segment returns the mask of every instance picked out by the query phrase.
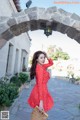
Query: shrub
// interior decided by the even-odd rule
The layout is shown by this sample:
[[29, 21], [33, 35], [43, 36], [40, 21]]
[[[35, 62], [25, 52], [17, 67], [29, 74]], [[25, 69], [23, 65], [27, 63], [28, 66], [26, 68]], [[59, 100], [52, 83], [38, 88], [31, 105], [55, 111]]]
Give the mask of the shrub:
[[6, 75], [5, 77], [0, 78], [0, 82], [3, 81], [1, 82], [9, 83], [9, 79]]
[[15, 85], [19, 87], [26, 82], [30, 82], [29, 77], [29, 73], [21, 73], [23, 72], [19, 73], [19, 74], [14, 76], [10, 79], [10, 83], [14, 83]]
[[74, 75], [73, 71], [67, 71], [67, 73], [69, 78], [74, 78]]
[[13, 76], [10, 80], [10, 83], [14, 83], [16, 86], [20, 87], [21, 85], [22, 84], [17, 75]]
[[19, 92], [19, 88], [21, 85], [22, 84], [26, 83], [24, 82], [29, 82], [29, 74], [27, 73], [19, 73], [19, 75], [17, 75], [13, 76], [10, 80], [10, 82], [6, 82], [6, 81], [2, 79], [1, 81], [0, 79], [0, 108], [4, 107], [8, 107], [12, 105], [11, 104], [15, 101], [13, 100], [18, 97]]
[[7, 84], [2, 82], [1, 84], [0, 82], [0, 106], [4, 106], [8, 107], [11, 106], [12, 103], [17, 96], [18, 98], [18, 87], [16, 87], [13, 83], [9, 83]]
[[26, 73], [19, 73], [19, 79], [22, 83], [23, 84], [28, 81], [29, 77], [30, 76]]

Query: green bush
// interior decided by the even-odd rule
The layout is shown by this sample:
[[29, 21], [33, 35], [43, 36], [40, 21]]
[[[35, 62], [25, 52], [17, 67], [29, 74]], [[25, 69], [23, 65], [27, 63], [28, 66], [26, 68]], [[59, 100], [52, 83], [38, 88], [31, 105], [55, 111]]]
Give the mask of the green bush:
[[17, 75], [13, 76], [10, 80], [10, 83], [14, 83], [16, 86], [20, 87], [22, 83], [23, 85], [25, 82], [29, 82], [29, 74], [27, 73], [21, 73], [23, 72], [19, 73], [19, 75]]
[[14, 75], [16, 76], [14, 76], [10, 79], [10, 83], [14, 83], [16, 86], [20, 87], [22, 83], [18, 77], [19, 76]]
[[26, 73], [19, 73], [19, 79], [22, 83], [23, 84], [28, 81], [29, 77], [30, 76]]
[[2, 84], [0, 81], [0, 106], [4, 106], [8, 107], [11, 106], [12, 103], [17, 96], [18, 98], [18, 87], [16, 86], [14, 85], [16, 84], [10, 83], [7, 84], [2, 82]]
[[19, 73], [19, 74], [14, 76], [10, 79], [10, 83], [6, 82], [5, 80], [1, 81], [0, 82], [0, 108], [4, 107], [8, 107], [12, 105], [11, 104], [15, 101], [13, 100], [18, 97], [19, 92], [19, 88], [21, 85], [22, 84], [26, 83], [24, 82], [29, 82], [29, 74], [27, 73]]
[[79, 81], [80, 79], [80, 77], [78, 77], [77, 76], [76, 81]]
[[0, 82], [3, 81], [1, 82], [9, 83], [9, 79], [6, 75], [5, 77], [0, 78]]

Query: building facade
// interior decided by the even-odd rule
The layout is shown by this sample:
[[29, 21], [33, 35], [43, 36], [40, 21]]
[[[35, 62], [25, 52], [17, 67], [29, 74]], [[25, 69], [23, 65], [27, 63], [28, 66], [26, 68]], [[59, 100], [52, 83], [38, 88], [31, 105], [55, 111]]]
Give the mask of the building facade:
[[[0, 78], [5, 76], [8, 75], [6, 76], [11, 76], [24, 70], [25, 68], [27, 71], [28, 67], [28, 62], [29, 54], [30, 50], [31, 40], [28, 33], [26, 32], [27, 33], [22, 33], [22, 34], [11, 39], [5, 44], [5, 46], [0, 49]], [[0, 15], [1, 19], [3, 17], [8, 17], [13, 15], [11, 14], [15, 14], [17, 11], [18, 13], [20, 8], [17, 8], [15, 2], [14, 4], [14, 0], [2, 0], [0, 3], [1, 7], [0, 8]], [[19, 0], [15, 0], [17, 4], [18, 1]]]

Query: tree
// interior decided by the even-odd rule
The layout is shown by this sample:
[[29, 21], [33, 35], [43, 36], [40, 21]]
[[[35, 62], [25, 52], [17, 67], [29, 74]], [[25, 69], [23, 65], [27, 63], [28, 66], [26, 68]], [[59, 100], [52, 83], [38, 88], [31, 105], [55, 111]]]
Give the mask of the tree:
[[68, 60], [70, 58], [68, 54], [69, 53], [63, 52], [63, 51], [59, 46], [59, 48], [55, 46], [57, 45], [50, 45], [47, 50], [48, 57], [49, 55], [52, 59], [57, 60], [60, 58], [61, 59]]

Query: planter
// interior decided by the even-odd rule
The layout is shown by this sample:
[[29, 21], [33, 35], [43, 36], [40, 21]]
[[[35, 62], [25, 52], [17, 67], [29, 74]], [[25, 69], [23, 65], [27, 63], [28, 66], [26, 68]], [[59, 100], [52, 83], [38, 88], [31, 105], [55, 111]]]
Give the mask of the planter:
[[79, 81], [75, 81], [76, 86], [77, 85], [80, 85], [80, 79]]
[[0, 111], [5, 111], [9, 110], [9, 107], [4, 106], [0, 106]]
[[69, 80], [71, 83], [75, 83], [76, 80], [74, 78], [70, 78]]

